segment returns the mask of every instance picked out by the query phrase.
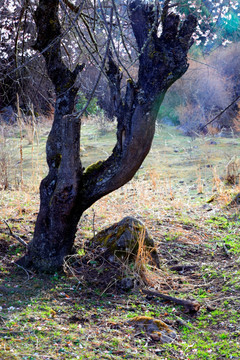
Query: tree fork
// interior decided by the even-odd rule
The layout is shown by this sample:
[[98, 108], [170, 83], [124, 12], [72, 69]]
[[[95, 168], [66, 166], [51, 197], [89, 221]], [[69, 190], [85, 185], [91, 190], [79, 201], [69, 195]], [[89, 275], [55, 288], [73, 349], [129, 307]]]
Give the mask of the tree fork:
[[155, 130], [155, 123], [159, 108], [166, 92], [173, 82], [182, 76], [188, 68], [187, 59], [187, 53], [192, 43], [191, 37], [196, 25], [196, 18], [189, 15], [181, 27], [179, 17], [174, 14], [168, 14], [168, 1], [165, 2], [162, 24], [162, 34], [158, 38], [159, 9], [142, 0], [134, 0], [130, 2], [129, 9], [131, 26], [137, 42], [139, 53], [139, 69], [136, 84], [132, 80], [128, 81], [125, 94], [122, 101], [121, 86], [122, 74], [110, 50], [107, 73], [108, 78], [118, 124], [117, 131], [117, 143], [108, 159], [85, 171], [82, 169], [79, 152], [80, 136], [80, 120], [72, 115], [74, 111], [74, 101], [77, 94], [76, 78], [83, 66], [77, 67], [72, 73], [62, 61], [60, 47], [61, 28], [58, 17], [58, 0], [40, 0], [35, 16], [38, 33], [35, 48], [43, 52], [46, 62], [48, 73], [55, 87], [57, 97], [53, 125], [47, 141], [47, 159], [49, 170], [47, 177], [40, 184], [40, 208], [36, 223], [34, 236], [29, 246], [26, 256], [22, 259], [21, 264], [26, 266], [31, 265], [42, 271], [55, 271], [61, 267], [65, 256], [71, 253], [78, 222], [83, 212], [101, 197], [115, 190], [131, 180], [150, 150]]

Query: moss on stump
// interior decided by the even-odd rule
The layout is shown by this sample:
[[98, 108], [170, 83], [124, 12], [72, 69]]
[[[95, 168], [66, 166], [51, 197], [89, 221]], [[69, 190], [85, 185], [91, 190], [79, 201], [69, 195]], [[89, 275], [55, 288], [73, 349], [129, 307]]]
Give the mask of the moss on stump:
[[143, 223], [136, 219], [132, 217], [125, 217], [119, 222], [114, 224], [98, 233], [90, 242], [94, 245], [100, 245], [108, 250], [109, 254], [122, 260], [134, 261], [139, 253], [140, 248], [144, 247], [145, 253], [148, 252], [153, 263], [155, 265], [159, 268], [159, 260], [157, 252], [154, 246], [154, 241], [149, 235]]

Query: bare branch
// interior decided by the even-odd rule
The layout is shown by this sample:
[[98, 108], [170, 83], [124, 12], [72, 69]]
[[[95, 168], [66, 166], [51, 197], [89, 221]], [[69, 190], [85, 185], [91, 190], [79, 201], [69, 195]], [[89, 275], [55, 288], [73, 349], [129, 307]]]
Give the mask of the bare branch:
[[[81, 117], [87, 109], [94, 95], [104, 69], [107, 57], [109, 52], [110, 38], [109, 36], [107, 42], [105, 54], [100, 67], [99, 74], [95, 83], [93, 87], [90, 95], [87, 102], [83, 108], [80, 112], [74, 113], [72, 114], [73, 116], [78, 115], [76, 116]], [[112, 11], [110, 17], [112, 18]]]
[[115, 0], [112, 0], [113, 8], [115, 12], [116, 17], [120, 34], [124, 48], [125, 49], [131, 63], [132, 61], [132, 59], [131, 54], [130, 54], [126, 45], [123, 31], [121, 24], [120, 17], [118, 12], [116, 6]]
[[142, 290], [143, 293], [147, 295], [159, 297], [165, 300], [170, 301], [183, 306], [190, 312], [196, 312], [200, 309], [200, 305], [197, 301], [191, 302], [193, 301], [185, 300], [181, 299], [170, 296], [154, 291], [146, 290]]
[[7, 221], [3, 219], [2, 220], [6, 225], [8, 228], [11, 236], [13, 237], [18, 241], [24, 246], [26, 247], [24, 248], [28, 248], [28, 244], [20, 237], [19, 236], [14, 234], [11, 229]]
[[128, 71], [128, 70], [123, 63], [117, 52], [115, 44], [112, 36], [112, 32], [111, 32], [107, 22], [106, 19], [101, 2], [98, 0], [100, 10], [104, 21], [104, 25], [109, 37], [110, 37], [113, 50], [114, 50], [114, 53], [118, 61], [120, 66], [125, 70], [129, 78], [131, 78], [131, 76]]
[[221, 117], [221, 115], [227, 111], [230, 107], [240, 99], [240, 96], [237, 96], [229, 105], [218, 114], [212, 119], [202, 126], [199, 127], [199, 130], [202, 131], [210, 124], [216, 120]]

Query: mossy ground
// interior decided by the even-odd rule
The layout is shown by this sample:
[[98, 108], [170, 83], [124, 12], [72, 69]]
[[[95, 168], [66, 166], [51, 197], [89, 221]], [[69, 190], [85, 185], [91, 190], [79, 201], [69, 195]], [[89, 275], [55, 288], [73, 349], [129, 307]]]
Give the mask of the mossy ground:
[[[194, 148], [194, 141], [174, 134], [173, 140], [167, 139], [166, 147], [153, 149], [150, 158], [157, 160], [158, 153], [166, 151], [160, 158], [161, 163], [165, 155], [168, 163], [163, 166], [164, 177], [160, 172], [160, 166], [155, 169], [146, 165], [130, 183], [112, 194], [102, 199], [84, 214], [80, 222], [76, 242], [79, 258], [84, 255], [84, 244], [94, 233], [129, 215], [138, 218], [146, 225], [156, 244], [160, 260], [160, 270], [153, 270], [146, 265], [149, 284], [160, 292], [184, 299], [196, 299], [201, 305], [200, 311], [194, 315], [189, 314], [182, 307], [160, 299], [143, 296], [140, 285], [128, 293], [121, 293], [114, 285], [114, 269], [109, 273], [102, 261], [93, 254], [91, 261], [82, 269], [87, 271], [71, 273], [73, 261], [63, 274], [42, 275], [19, 268], [13, 262], [22, 255], [24, 250], [21, 244], [10, 235], [5, 223], [0, 221], [0, 268], [1, 274], [0, 295], [0, 359], [73, 359], [211, 359], [215, 360], [240, 358], [240, 224], [239, 206], [226, 206], [233, 195], [240, 191], [239, 185], [227, 185], [224, 181], [226, 162], [222, 156], [222, 167], [217, 167], [214, 174], [212, 164], [218, 163], [219, 150], [229, 148], [228, 155], [232, 152], [239, 156], [239, 139], [219, 139], [214, 147], [216, 154], [199, 148]], [[27, 241], [31, 239], [39, 203], [37, 188], [22, 184], [23, 188], [2, 190], [0, 196], [1, 218], [7, 221], [13, 232]], [[173, 343], [161, 345], [146, 334], [129, 325], [128, 320], [136, 316], [150, 316], [163, 321], [177, 332], [177, 338]], [[177, 272], [171, 270], [172, 265], [195, 265], [195, 267]], [[203, 179], [196, 170], [202, 162], [208, 173]], [[185, 143], [192, 148], [192, 152], [182, 152], [180, 145]], [[134, 276], [135, 268], [126, 268], [126, 273]], [[208, 139], [197, 139], [198, 142], [207, 143]], [[179, 152], [173, 152], [177, 143]], [[200, 155], [206, 151], [207, 158]]]

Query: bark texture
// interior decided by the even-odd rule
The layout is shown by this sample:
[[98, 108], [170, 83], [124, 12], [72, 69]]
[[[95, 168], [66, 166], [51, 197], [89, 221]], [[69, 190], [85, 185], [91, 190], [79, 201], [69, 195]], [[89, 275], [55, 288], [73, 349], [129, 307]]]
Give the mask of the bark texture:
[[78, 90], [78, 86], [76, 86], [76, 80], [78, 75], [84, 66], [77, 66], [73, 72], [69, 70], [62, 60], [60, 45], [61, 37], [61, 28], [58, 16], [58, 12], [59, 0], [40, 0], [39, 5], [35, 13], [35, 19], [38, 35], [36, 42], [33, 48], [42, 52], [46, 62], [48, 74], [55, 88], [56, 98], [54, 120], [47, 142], [46, 147], [47, 162], [49, 167], [49, 172], [46, 178], [42, 180], [40, 187], [40, 208], [36, 223], [33, 239], [29, 245], [26, 256], [20, 262], [27, 266], [32, 265], [42, 271], [54, 271], [61, 267], [65, 256], [70, 253], [73, 245], [77, 224], [80, 216], [75, 211], [82, 171], [80, 159], [80, 119], [70, 116], [74, 110], [75, 100]]
[[57, 96], [53, 126], [48, 138], [46, 151], [49, 170], [47, 177], [40, 184], [40, 208], [37, 220], [33, 239], [30, 244], [26, 255], [20, 262], [26, 266], [31, 265], [42, 271], [55, 271], [62, 266], [65, 256], [71, 253], [78, 222], [83, 212], [95, 202], [103, 196], [122, 186], [131, 179], [139, 168], [150, 149], [155, 130], [155, 123], [159, 107], [167, 90], [173, 82], [182, 76], [188, 68], [187, 59], [187, 53], [191, 45], [191, 37], [196, 25], [196, 18], [190, 15], [180, 27], [179, 17], [168, 12], [168, 1], [166, 1], [161, 15], [162, 31], [160, 38], [157, 34], [159, 23], [159, 8], [142, 0], [134, 0], [130, 2], [129, 9], [131, 25], [136, 39], [139, 52], [139, 66], [138, 79], [136, 84], [129, 78], [124, 96], [120, 91], [122, 76], [121, 71], [115, 62], [110, 51], [107, 67], [107, 74], [116, 116], [118, 121], [117, 134], [117, 141], [112, 153], [106, 161], [99, 162], [83, 171], [79, 157], [80, 135], [80, 122], [79, 118], [72, 116], [74, 109], [74, 103], [77, 93], [76, 79], [83, 66], [78, 66], [72, 73], [65, 65], [62, 60], [60, 46], [61, 28], [58, 17], [59, 0], [40, 0], [35, 16], [38, 33], [35, 49], [42, 51], [45, 58], [49, 76], [54, 85]]

